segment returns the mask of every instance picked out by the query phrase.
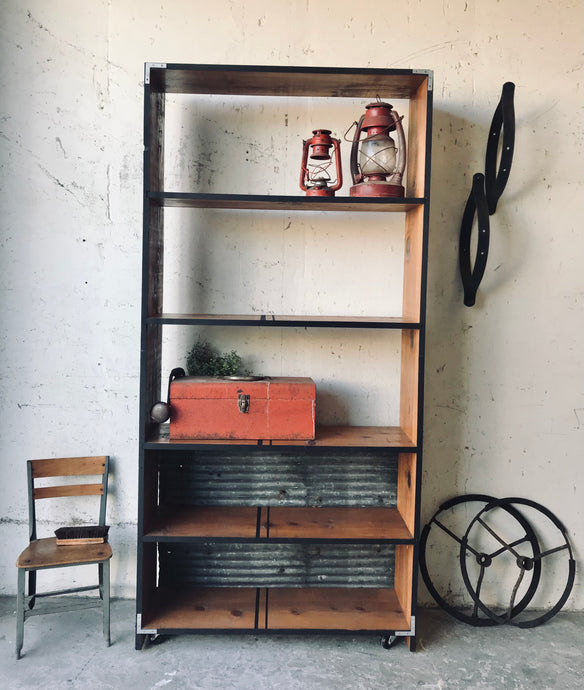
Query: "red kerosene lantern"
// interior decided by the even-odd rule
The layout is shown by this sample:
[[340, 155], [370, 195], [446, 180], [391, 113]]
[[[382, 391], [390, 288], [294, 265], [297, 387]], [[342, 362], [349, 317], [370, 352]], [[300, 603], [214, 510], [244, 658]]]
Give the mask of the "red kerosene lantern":
[[[303, 141], [303, 154], [300, 175], [300, 188], [306, 192], [308, 196], [323, 196], [332, 197], [337, 190], [342, 186], [342, 174], [340, 154], [340, 141], [330, 136], [332, 131], [324, 129], [313, 130], [313, 138]], [[334, 181], [328, 171], [333, 162], [330, 151], [331, 147], [333, 147], [336, 172]]]
[[[404, 197], [405, 191], [401, 183], [406, 162], [406, 153], [405, 138], [400, 117], [390, 104], [382, 102], [374, 102], [367, 105], [365, 114], [361, 116], [359, 123], [354, 123], [356, 127], [351, 150], [351, 172], [354, 185], [350, 189], [350, 196], [385, 197]], [[397, 136], [397, 147], [390, 134], [394, 130]]]

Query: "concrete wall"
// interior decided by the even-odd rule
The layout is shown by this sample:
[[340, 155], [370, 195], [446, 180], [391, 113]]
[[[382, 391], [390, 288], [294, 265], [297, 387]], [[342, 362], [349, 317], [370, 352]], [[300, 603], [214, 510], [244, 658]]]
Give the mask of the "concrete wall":
[[[71, 0], [0, 0], [1, 319], [0, 512], [0, 594], [15, 593], [15, 558], [27, 539], [25, 471], [26, 458], [109, 453], [113, 460], [109, 519], [114, 550], [113, 594], [132, 597], [135, 577], [141, 232], [143, 62], [171, 62], [420, 68], [435, 70], [434, 131], [429, 278], [423, 519], [427, 520], [440, 502], [456, 494], [473, 492], [526, 497], [542, 503], [564, 520], [580, 559], [584, 551], [583, 443], [584, 437], [584, 291], [582, 59], [582, 4], [576, 0], [445, 0], [441, 2], [414, 0], [394, 5], [378, 1], [231, 2], [104, 0], [82, 3]], [[510, 182], [492, 220], [489, 263], [475, 308], [464, 308], [457, 264], [459, 222], [474, 172], [482, 172], [487, 131], [504, 81], [516, 82], [517, 138]], [[377, 341], [338, 343], [338, 348], [365, 348], [372, 383], [388, 368]], [[362, 253], [363, 236], [349, 225], [329, 231], [339, 233], [348, 254]], [[583, 580], [579, 575], [567, 608], [584, 608]], [[375, 424], [380, 402], [374, 396], [368, 407], [358, 404], [365, 420]], [[343, 309], [359, 309], [342, 283], [338, 287]], [[296, 246], [297, 279], [312, 260]], [[312, 274], [335, 281], [332, 264], [311, 268]], [[300, 228], [307, 248], [320, 241], [308, 224]], [[333, 352], [314, 356], [321, 374]], [[456, 565], [444, 561], [444, 583]], [[329, 402], [327, 415], [343, 417]], [[296, 179], [296, 161], [285, 174]], [[51, 513], [46, 522], [51, 528], [59, 517]], [[234, 178], [245, 169], [236, 164]], [[391, 397], [380, 404], [396, 406]], [[420, 599], [430, 600], [423, 586]]]

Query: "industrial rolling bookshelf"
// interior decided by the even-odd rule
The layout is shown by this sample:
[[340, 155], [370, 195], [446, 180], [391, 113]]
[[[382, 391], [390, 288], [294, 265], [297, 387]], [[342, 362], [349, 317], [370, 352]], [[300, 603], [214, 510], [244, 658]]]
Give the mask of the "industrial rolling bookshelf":
[[[218, 631], [372, 631], [386, 639], [403, 635], [414, 651], [422, 446], [423, 377], [432, 97], [432, 72], [415, 70], [205, 65], [147, 63], [145, 70], [144, 148], [144, 230], [139, 452], [139, 493], [136, 649], [156, 635]], [[190, 328], [223, 326], [253, 328], [360, 330], [364, 340], [373, 328], [400, 332], [399, 423], [392, 426], [317, 426], [314, 440], [176, 441], [169, 438], [168, 426], [151, 420], [150, 407], [164, 395], [163, 329], [176, 326]], [[398, 214], [403, 230], [403, 293], [401, 313], [390, 316], [263, 315], [165, 312], [163, 303], [165, 213], [174, 208], [305, 213]], [[332, 109], [339, 99], [406, 99], [408, 158], [404, 198], [332, 197], [268, 194], [233, 194], [165, 189], [165, 104], [173, 94], [231, 97], [286, 98], [297, 104], [323, 98]]]

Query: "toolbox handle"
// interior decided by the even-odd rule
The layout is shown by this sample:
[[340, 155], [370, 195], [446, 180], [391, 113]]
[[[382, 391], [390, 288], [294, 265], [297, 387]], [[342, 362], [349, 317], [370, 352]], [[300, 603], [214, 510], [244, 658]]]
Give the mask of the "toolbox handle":
[[180, 367], [171, 370], [169, 377], [167, 397], [167, 401], [157, 401], [151, 408], [150, 415], [153, 420], [159, 423], [164, 423], [169, 419], [171, 410], [170, 399], [170, 390], [172, 382], [176, 379], [186, 376], [185, 370]]

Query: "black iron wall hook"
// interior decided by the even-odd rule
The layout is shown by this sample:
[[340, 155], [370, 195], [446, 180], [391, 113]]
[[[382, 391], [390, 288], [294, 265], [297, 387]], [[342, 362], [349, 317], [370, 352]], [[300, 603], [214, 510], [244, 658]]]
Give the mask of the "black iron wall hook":
[[[485, 178], [483, 174], [478, 173], [473, 176], [473, 184], [465, 208], [461, 225], [459, 251], [459, 266], [464, 289], [464, 306], [471, 306], [475, 304], [476, 294], [484, 273], [487, 261], [490, 236], [490, 228], [487, 198], [485, 194]], [[474, 264], [471, 269], [471, 236], [475, 212], [477, 216], [478, 230], [476, 253]]]
[[[503, 85], [501, 97], [492, 119], [485, 159], [485, 175], [478, 173], [473, 176], [472, 188], [465, 207], [461, 224], [459, 246], [459, 266], [464, 292], [464, 304], [472, 307], [475, 303], [477, 291], [485, 271], [488, 254], [490, 231], [489, 216], [494, 214], [499, 199], [504, 191], [510, 173], [514, 149], [515, 127], [514, 105], [513, 101], [515, 85], [511, 82], [507, 82]], [[478, 228], [478, 235], [475, 259], [471, 269], [471, 238], [475, 212], [477, 216]], [[500, 159], [498, 169], [499, 145], [501, 130], [503, 134]]]
[[[514, 98], [515, 84], [507, 81], [503, 86], [500, 101], [493, 115], [486, 152], [485, 167], [485, 184], [488, 207], [490, 216], [495, 213], [498, 200], [504, 191], [509, 175], [513, 157], [515, 133]], [[499, 146], [500, 132], [503, 131], [503, 137], [499, 167], [497, 171], [497, 162]]]

